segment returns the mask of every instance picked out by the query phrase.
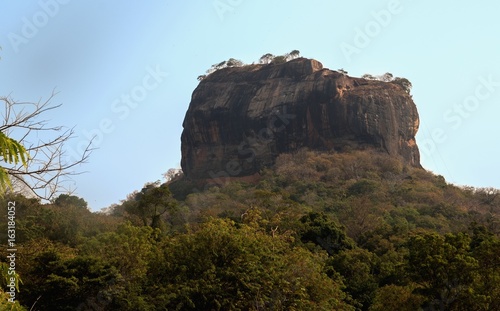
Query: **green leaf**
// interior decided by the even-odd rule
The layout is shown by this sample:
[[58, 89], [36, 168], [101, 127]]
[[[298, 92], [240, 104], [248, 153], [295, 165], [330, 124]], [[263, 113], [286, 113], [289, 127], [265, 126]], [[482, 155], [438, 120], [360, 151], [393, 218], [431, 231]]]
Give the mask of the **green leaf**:
[[[0, 155], [3, 159], [4, 162], [11, 164], [16, 164], [21, 163], [25, 168], [27, 165], [27, 161], [29, 158], [29, 154], [22, 144], [4, 134], [5, 133], [0, 132]], [[3, 167], [0, 166], [0, 194], [3, 194], [6, 189], [12, 187], [8, 174], [7, 170]]]

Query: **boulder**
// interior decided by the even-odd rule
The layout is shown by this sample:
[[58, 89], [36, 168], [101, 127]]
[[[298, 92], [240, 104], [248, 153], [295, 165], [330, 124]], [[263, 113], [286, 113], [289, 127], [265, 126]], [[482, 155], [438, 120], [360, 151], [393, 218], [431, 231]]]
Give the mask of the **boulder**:
[[373, 148], [398, 158], [406, 164], [420, 167], [419, 151], [415, 139], [419, 124], [418, 112], [410, 95], [400, 86], [394, 83], [351, 77], [343, 73], [324, 68], [320, 62], [312, 59], [300, 58], [281, 64], [259, 64], [225, 68], [211, 74], [201, 81], [193, 93], [191, 101], [183, 123], [181, 142], [182, 157], [181, 164], [185, 176], [192, 179], [217, 180], [224, 178], [252, 178], [264, 167], [272, 166], [278, 154], [293, 152], [302, 148], [332, 152], [343, 152], [355, 149]]

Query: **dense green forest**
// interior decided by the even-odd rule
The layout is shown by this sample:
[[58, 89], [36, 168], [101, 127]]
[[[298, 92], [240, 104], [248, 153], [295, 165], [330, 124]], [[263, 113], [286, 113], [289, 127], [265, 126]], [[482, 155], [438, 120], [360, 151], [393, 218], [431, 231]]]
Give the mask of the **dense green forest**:
[[[324, 153], [302, 150], [296, 153], [280, 155], [274, 167], [262, 171], [260, 181], [254, 184], [230, 182], [218, 187], [204, 187], [190, 182], [181, 175], [164, 184], [150, 183], [104, 213], [91, 213], [83, 199], [69, 195], [61, 195], [48, 204], [18, 195], [8, 194], [1, 198], [2, 207], [16, 202], [16, 272], [20, 279], [15, 306], [7, 302], [8, 292], [2, 291], [1, 310], [372, 310], [500, 310], [500, 198], [498, 190], [458, 187], [447, 183], [444, 178], [418, 168], [405, 166], [395, 159], [374, 151], [355, 151], [344, 153]], [[8, 268], [7, 251], [3, 248], [1, 258], [4, 277]], [[1, 231], [7, 233], [8, 219], [2, 216]], [[1, 280], [3, 289], [7, 289], [7, 278]]]

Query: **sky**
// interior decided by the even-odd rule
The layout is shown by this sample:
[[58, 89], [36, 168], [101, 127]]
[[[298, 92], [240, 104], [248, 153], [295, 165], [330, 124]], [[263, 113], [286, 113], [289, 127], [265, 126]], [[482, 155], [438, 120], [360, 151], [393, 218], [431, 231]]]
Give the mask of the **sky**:
[[79, 156], [79, 150], [94, 135], [94, 150], [87, 163], [75, 169], [85, 173], [73, 177], [68, 185], [96, 211], [121, 201], [148, 182], [159, 181], [168, 169], [180, 167], [180, 139], [183, 119], [199, 76], [214, 64], [233, 57], [247, 63], [256, 62], [265, 53], [279, 55], [298, 49], [303, 57], [314, 58], [333, 71], [342, 68], [352, 76], [390, 73], [410, 80], [413, 84], [412, 95], [420, 115], [420, 127], [417, 137], [423, 168], [445, 177], [447, 181], [459, 185], [500, 188], [500, 145], [496, 136], [500, 131], [500, 42], [498, 38], [500, 2], [492, 0], [481, 1], [379, 0], [340, 1], [336, 0], [295, 0], [283, 1], [241, 0], [180, 1], [168, 0], [130, 1], [66, 0], [41, 0], [37, 1], [1, 1], [0, 9], [0, 96], [11, 96], [14, 100], [35, 102], [48, 98], [54, 89], [59, 93], [50, 102], [63, 105], [43, 116], [52, 124], [74, 128], [76, 137], [65, 146], [69, 159]]

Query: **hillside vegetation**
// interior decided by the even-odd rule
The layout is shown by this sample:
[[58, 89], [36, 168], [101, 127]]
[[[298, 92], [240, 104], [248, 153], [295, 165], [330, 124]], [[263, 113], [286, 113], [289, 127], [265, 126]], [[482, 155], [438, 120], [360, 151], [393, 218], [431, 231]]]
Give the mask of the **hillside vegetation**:
[[[12, 195], [2, 198], [2, 205], [15, 200], [17, 208], [17, 272], [22, 280], [16, 299], [25, 307], [17, 306], [19, 310], [186, 310], [500, 310], [500, 198], [498, 190], [458, 187], [447, 183], [444, 178], [418, 168], [403, 165], [396, 159], [374, 151], [355, 151], [344, 153], [324, 153], [302, 150], [294, 154], [281, 154], [273, 168], [262, 171], [260, 180], [254, 184], [228, 182], [223, 186], [204, 189], [179, 175], [167, 184], [148, 184], [105, 213], [90, 213], [83, 199], [63, 194], [50, 204], [42, 204], [37, 200]], [[7, 231], [7, 221], [2, 218], [2, 230]], [[3, 262], [8, 254], [2, 254]]]

